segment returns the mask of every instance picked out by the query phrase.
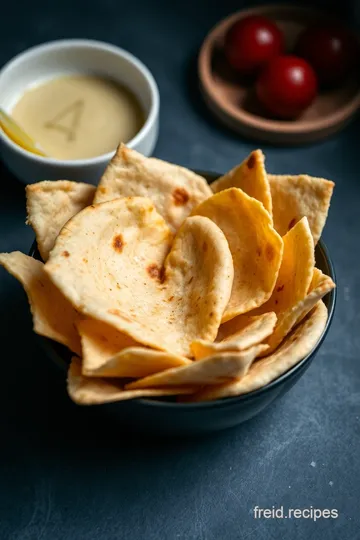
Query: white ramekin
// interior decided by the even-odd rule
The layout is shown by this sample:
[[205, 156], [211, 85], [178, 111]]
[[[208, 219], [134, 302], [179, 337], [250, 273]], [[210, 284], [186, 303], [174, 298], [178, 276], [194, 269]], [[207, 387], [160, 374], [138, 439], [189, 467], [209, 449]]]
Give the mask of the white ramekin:
[[[144, 109], [146, 120], [143, 126], [133, 139], [127, 142], [127, 146], [137, 150], [147, 156], [153, 152], [158, 136], [159, 110], [159, 93], [155, 80], [146, 66], [133, 55], [120, 48], [98, 41], [73, 39], [55, 41], [31, 48], [15, 57], [4, 66], [0, 73], [0, 106], [9, 113], [26, 88], [58, 76], [79, 73], [90, 74], [108, 77], [125, 85], [135, 94]], [[0, 146], [2, 158], [10, 170], [24, 183], [32, 183], [43, 180], [67, 179], [92, 183], [97, 182], [114, 152], [101, 155], [94, 158], [68, 161], [42, 157], [28, 152], [16, 144], [0, 129]]]

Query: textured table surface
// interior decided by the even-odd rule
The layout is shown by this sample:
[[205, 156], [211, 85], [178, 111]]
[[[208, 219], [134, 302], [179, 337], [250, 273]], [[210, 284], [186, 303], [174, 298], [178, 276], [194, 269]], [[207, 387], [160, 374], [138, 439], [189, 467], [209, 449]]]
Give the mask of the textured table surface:
[[[156, 441], [130, 438], [116, 425], [104, 424], [97, 410], [76, 408], [66, 396], [64, 385], [34, 341], [26, 300], [18, 283], [0, 270], [1, 401], [0, 414], [1, 437], [0, 456], [0, 538], [6, 540], [119, 540], [176, 540], [295, 539], [318, 540], [358, 540], [360, 536], [360, 457], [360, 333], [359, 328], [360, 266], [360, 168], [359, 123], [354, 123], [339, 135], [313, 146], [289, 149], [264, 147], [269, 172], [305, 172], [335, 180], [336, 189], [324, 237], [337, 269], [338, 301], [334, 322], [322, 349], [306, 374], [292, 390], [260, 416], [239, 427], [204, 439]], [[155, 155], [190, 167], [224, 172], [238, 162], [257, 144], [240, 139], [211, 118], [198, 96], [194, 71], [194, 56], [207, 30], [220, 18], [234, 10], [242, 2], [161, 2], [104, 0], [48, 2], [41, 0], [33, 4], [9, 3], [2, 17], [0, 64], [31, 45], [59, 37], [82, 37], [106, 40], [129, 49], [149, 66], [158, 82], [161, 96], [161, 132]], [[32, 231], [25, 225], [24, 187], [2, 167], [0, 201], [0, 251], [28, 250], [33, 238]], [[298, 519], [286, 520], [254, 519], [253, 507], [265, 507], [338, 509], [339, 519]]]

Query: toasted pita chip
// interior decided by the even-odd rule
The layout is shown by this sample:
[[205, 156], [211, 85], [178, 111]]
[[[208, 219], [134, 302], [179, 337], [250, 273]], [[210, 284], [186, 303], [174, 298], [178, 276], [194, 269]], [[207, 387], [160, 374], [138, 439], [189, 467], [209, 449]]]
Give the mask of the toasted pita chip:
[[268, 355], [275, 350], [294, 327], [297, 324], [307, 315], [318, 302], [322, 298], [333, 289], [335, 285], [331, 278], [323, 274], [320, 270], [316, 269], [316, 278], [313, 279], [312, 284], [313, 287], [304, 299], [298, 302], [287, 310], [278, 315], [278, 319], [277, 324], [273, 333], [268, 339], [267, 342], [270, 348], [267, 352]]
[[183, 400], [191, 402], [207, 401], [245, 394], [258, 389], [268, 384], [289, 370], [309, 354], [317, 344], [325, 328], [328, 315], [325, 305], [320, 300], [306, 320], [304, 320], [284, 342], [278, 350], [273, 354], [253, 363], [245, 376], [233, 382], [216, 386], [208, 387], [190, 396]]
[[252, 152], [242, 163], [234, 168], [216, 181], [212, 182], [210, 186], [213, 192], [217, 193], [226, 189], [233, 187], [242, 189], [245, 193], [261, 202], [270, 215], [272, 214], [272, 204], [270, 188], [264, 164], [265, 158], [261, 150], [257, 150]]
[[184, 385], [191, 386], [213, 384], [228, 381], [245, 374], [256, 356], [267, 349], [267, 345], [257, 345], [242, 352], [228, 352], [218, 353], [212, 356], [193, 362], [186, 366], [171, 369], [137, 380], [126, 385], [126, 389], [150, 388], [180, 386]]
[[271, 295], [277, 279], [282, 257], [283, 241], [272, 226], [271, 219], [268, 213], [260, 202], [246, 195], [241, 189], [231, 188], [214, 195], [202, 203], [193, 211], [193, 215], [199, 215], [207, 217], [214, 221], [223, 232], [228, 241], [234, 263], [234, 281], [230, 300], [221, 321], [225, 322], [240, 314], [245, 313], [265, 303]]
[[95, 192], [95, 187], [89, 184], [74, 182], [66, 180], [60, 180], [56, 181], [44, 181], [26, 186], [27, 212], [27, 222], [33, 229], [35, 233], [39, 251], [43, 260], [46, 261], [57, 237], [61, 229], [68, 220], [84, 208], [92, 203]]
[[96, 192], [94, 202], [99, 203], [122, 197], [137, 196], [150, 198], [171, 229], [176, 231], [194, 207], [213, 194], [204, 178], [185, 168], [154, 158], [147, 158], [135, 151], [120, 145], [114, 157], [108, 166], [100, 182]]
[[157, 212], [149, 199], [139, 198], [123, 198], [87, 208], [75, 216], [60, 233], [45, 268], [52, 280], [75, 307], [85, 315], [107, 323], [142, 344], [184, 356], [190, 355], [190, 344], [196, 338], [214, 340], [231, 292], [233, 276], [233, 263], [228, 244], [221, 230], [209, 219], [199, 216], [186, 219], [171, 246], [171, 233], [164, 220]]
[[313, 272], [312, 280], [308, 289], [308, 292], [310, 292], [316, 288], [320, 283], [324, 278], [325, 280], [327, 276], [324, 277], [324, 274], [318, 268], [314, 267]]
[[283, 236], [305, 215], [308, 219], [315, 246], [320, 237], [326, 221], [334, 186], [334, 182], [319, 178], [313, 177], [306, 175], [293, 176], [289, 175], [268, 175], [271, 191], [273, 210], [273, 220], [275, 229]]
[[[191, 348], [196, 360], [198, 360], [221, 352], [238, 351], [244, 350], [260, 343], [269, 336], [273, 332], [277, 318], [275, 313], [271, 312], [256, 316], [241, 315], [220, 326], [232, 325], [233, 331], [222, 339], [210, 342], [203, 340], [196, 340], [191, 344]], [[224, 328], [220, 328], [218, 333], [224, 334]], [[236, 330], [234, 322], [238, 322], [238, 326]]]
[[141, 346], [129, 337], [106, 324], [99, 321], [88, 319], [77, 322], [77, 327], [81, 338], [82, 354], [83, 361], [82, 366], [82, 373], [87, 376], [110, 377], [143, 377], [167, 369], [191, 363], [190, 359], [167, 352], [150, 349]]
[[89, 378], [82, 375], [81, 368], [81, 363], [79, 359], [73, 358], [68, 372], [67, 387], [68, 393], [71, 399], [76, 403], [80, 405], [92, 405], [133, 399], [137, 398], [156, 397], [162, 397], [183, 394], [192, 393], [194, 388], [187, 387], [178, 388], [174, 387], [170, 388], [154, 389], [124, 390], [123, 386], [120, 381], [113, 379], [109, 381], [99, 378]]
[[314, 244], [307, 218], [304, 217], [283, 237], [284, 247], [282, 260], [276, 284], [273, 293], [267, 302], [252, 312], [256, 314], [273, 311], [277, 314], [284, 312], [305, 298], [312, 280], [315, 262], [314, 251]]
[[33, 325], [34, 331], [38, 334], [54, 340], [67, 346], [75, 353], [80, 353], [81, 349], [79, 336], [76, 329], [75, 324], [78, 315], [76, 311], [53, 284], [45, 272], [43, 263], [19, 252], [13, 252], [0, 254], [0, 264], [21, 283], [24, 288], [28, 298], [33, 319]]

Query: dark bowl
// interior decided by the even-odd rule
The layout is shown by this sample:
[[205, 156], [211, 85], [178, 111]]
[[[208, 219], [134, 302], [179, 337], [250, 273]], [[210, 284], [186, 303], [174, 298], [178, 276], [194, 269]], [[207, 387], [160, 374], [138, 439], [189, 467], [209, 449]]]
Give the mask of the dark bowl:
[[[203, 403], [179, 403], [171, 401], [150, 399], [139, 399], [96, 406], [104, 414], [114, 416], [117, 424], [128, 428], [134, 432], [171, 436], [198, 435], [233, 427], [249, 419], [259, 413], [291, 388], [304, 373], [315, 357], [330, 327], [334, 312], [336, 300], [336, 287], [323, 300], [328, 310], [328, 319], [322, 335], [314, 349], [301, 361], [275, 380], [260, 389], [256, 390], [244, 395]], [[64, 377], [72, 355], [67, 348], [49, 339], [38, 336], [41, 344], [52, 361], [61, 369]], [[317, 267], [332, 278], [335, 283], [335, 271], [325, 244], [320, 240], [315, 250], [316, 262]], [[197, 171], [210, 182], [216, 179], [219, 175], [207, 172]], [[40, 258], [35, 241], [29, 254], [36, 258]]]

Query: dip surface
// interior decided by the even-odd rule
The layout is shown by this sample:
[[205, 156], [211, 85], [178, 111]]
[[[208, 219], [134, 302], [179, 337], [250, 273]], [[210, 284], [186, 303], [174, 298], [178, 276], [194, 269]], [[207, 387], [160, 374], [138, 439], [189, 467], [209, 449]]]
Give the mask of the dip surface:
[[135, 96], [126, 88], [108, 79], [83, 75], [61, 77], [50, 80], [26, 91], [15, 105], [11, 113], [16, 122], [36, 141], [49, 157], [65, 160], [82, 159], [95, 157], [108, 152], [114, 151], [120, 142], [126, 143], [135, 136], [144, 124], [144, 114], [140, 105]]

